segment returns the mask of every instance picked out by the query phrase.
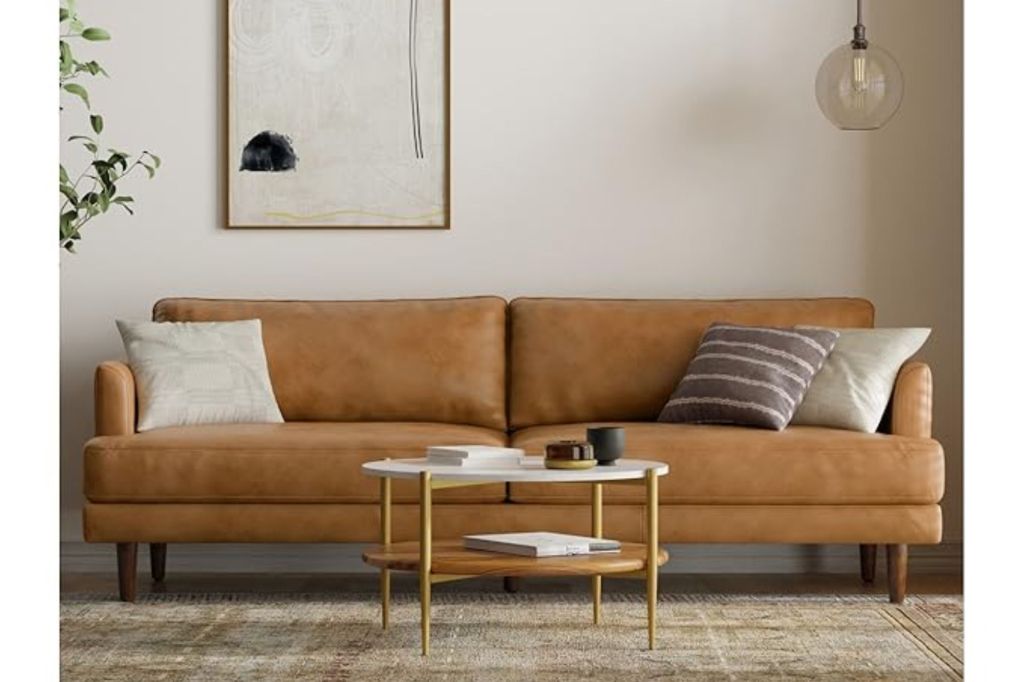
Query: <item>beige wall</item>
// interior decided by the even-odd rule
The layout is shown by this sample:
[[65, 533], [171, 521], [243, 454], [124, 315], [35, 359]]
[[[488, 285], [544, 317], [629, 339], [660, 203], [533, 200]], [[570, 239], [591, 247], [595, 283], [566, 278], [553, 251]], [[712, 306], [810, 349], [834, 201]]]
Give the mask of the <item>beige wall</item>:
[[170, 295], [342, 298], [455, 295], [472, 293], [688, 297], [858, 295], [876, 302], [879, 325], [927, 325], [935, 331], [923, 355], [935, 367], [935, 431], [947, 451], [946, 539], [961, 539], [962, 40], [961, 3], [955, 0], [893, 0], [868, 4], [869, 36], [897, 56], [908, 82], [903, 108], [887, 128], [872, 134], [838, 132], [819, 114], [812, 91], [816, 69], [825, 55], [849, 35], [853, 1], [840, 0], [453, 0], [452, 34], [453, 228], [450, 232], [298, 231], [224, 231], [221, 220], [223, 185], [219, 163], [222, 77], [220, 1], [159, 3], [110, 0], [79, 3], [90, 22], [110, 29], [114, 42], [87, 47], [113, 75], [92, 87], [93, 99], [107, 120], [109, 142], [125, 149], [153, 148], [165, 161], [156, 181], [131, 183], [140, 210], [134, 220], [115, 214], [90, 226], [78, 255], [62, 259], [62, 534], [69, 540], [80, 536], [81, 445], [92, 429], [91, 374], [97, 361], [122, 355], [114, 318], [147, 318], [153, 300]]

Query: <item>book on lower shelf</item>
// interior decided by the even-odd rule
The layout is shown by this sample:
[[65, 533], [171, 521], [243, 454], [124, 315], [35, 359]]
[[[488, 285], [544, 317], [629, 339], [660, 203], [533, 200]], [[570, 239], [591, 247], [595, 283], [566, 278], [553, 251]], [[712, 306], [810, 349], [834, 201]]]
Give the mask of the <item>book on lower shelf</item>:
[[616, 553], [621, 551], [621, 543], [610, 539], [571, 535], [542, 531], [514, 533], [469, 535], [463, 537], [464, 548], [533, 557], [549, 557]]
[[519, 466], [522, 462], [525, 453], [522, 449], [479, 445], [451, 445], [449, 446], [431, 446], [427, 448], [426, 456], [429, 463], [433, 464], [468, 467], [498, 467]]

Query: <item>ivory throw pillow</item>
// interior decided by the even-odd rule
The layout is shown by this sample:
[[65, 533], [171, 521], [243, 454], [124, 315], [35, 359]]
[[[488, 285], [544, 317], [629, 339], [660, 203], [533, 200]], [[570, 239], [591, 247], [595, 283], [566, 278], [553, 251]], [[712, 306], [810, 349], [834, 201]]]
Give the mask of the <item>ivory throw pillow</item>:
[[832, 349], [838, 335], [833, 330], [755, 327], [716, 323], [708, 327], [685, 374], [659, 416], [660, 422], [733, 424], [781, 430], [789, 423], [813, 378]]
[[117, 320], [118, 326], [136, 382], [139, 407], [138, 432], [162, 427], [205, 424], [253, 422], [280, 423], [283, 419], [273, 393], [262, 338], [260, 321], [214, 322], [129, 322]]
[[824, 426], [855, 431], [872, 432], [877, 430], [891, 395], [900, 367], [923, 346], [930, 333], [928, 328], [880, 328], [876, 329], [838, 329], [839, 337], [832, 353], [812, 383], [793, 419], [794, 424]]

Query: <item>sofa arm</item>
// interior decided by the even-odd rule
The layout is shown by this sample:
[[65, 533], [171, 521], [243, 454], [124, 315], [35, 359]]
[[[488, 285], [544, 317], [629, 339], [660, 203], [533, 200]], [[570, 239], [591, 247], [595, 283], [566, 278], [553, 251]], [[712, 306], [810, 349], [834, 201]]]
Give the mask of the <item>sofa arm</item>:
[[124, 435], [134, 433], [136, 422], [136, 393], [134, 377], [129, 367], [122, 362], [108, 361], [100, 364], [96, 369], [94, 384], [95, 418], [95, 436], [115, 435]]
[[927, 438], [931, 438], [932, 422], [932, 374], [929, 366], [925, 362], [913, 361], [903, 365], [898, 374], [892, 395], [891, 412], [891, 434]]

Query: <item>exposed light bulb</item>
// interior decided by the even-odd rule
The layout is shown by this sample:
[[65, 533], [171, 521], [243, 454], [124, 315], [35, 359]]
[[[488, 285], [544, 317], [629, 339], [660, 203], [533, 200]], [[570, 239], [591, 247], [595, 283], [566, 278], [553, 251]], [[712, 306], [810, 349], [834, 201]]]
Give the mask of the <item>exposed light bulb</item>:
[[866, 49], [853, 49], [852, 78], [853, 87], [856, 92], [862, 92], [866, 90], [868, 86], [867, 75], [867, 60]]

